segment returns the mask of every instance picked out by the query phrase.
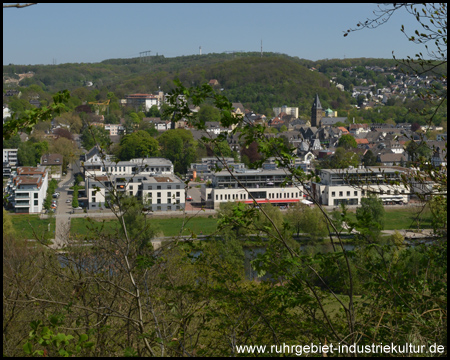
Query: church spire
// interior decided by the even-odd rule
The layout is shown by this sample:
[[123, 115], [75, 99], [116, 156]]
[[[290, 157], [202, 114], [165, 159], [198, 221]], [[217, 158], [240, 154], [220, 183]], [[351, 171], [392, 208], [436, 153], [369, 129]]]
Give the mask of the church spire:
[[322, 108], [317, 92], [316, 95], [312, 108], [315, 109], [322, 109]]
[[311, 113], [311, 126], [315, 127], [319, 127], [321, 126], [320, 122], [323, 115], [322, 108], [318, 95], [317, 93], [316, 96], [312, 106]]

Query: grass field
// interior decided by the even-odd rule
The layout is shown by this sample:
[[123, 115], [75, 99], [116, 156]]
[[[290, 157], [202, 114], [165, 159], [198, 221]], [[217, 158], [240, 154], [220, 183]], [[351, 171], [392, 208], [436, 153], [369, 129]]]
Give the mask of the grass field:
[[[12, 214], [11, 217], [16, 236], [21, 239], [34, 239], [36, 236], [33, 231], [33, 228], [39, 238], [49, 239], [54, 238], [55, 222], [55, 218], [47, 219], [40, 219], [39, 215], [25, 214]], [[50, 234], [48, 231], [48, 225], [50, 222]]]
[[[71, 235], [84, 236], [89, 235], [93, 229], [100, 229], [102, 225], [105, 232], [111, 234], [115, 233], [120, 228], [117, 220], [105, 220], [104, 225], [99, 221], [88, 222], [85, 218], [71, 218]], [[189, 235], [191, 230], [196, 234], [212, 234], [216, 229], [216, 218], [195, 217], [187, 221], [184, 227], [185, 229], [182, 235]], [[174, 236], [178, 235], [183, 224], [183, 218], [160, 218], [156, 217], [154, 218], [148, 218], [148, 221], [156, 223], [163, 235], [161, 236]]]
[[[384, 220], [385, 223], [384, 230], [390, 230], [417, 229], [417, 219], [419, 219], [420, 228], [432, 228], [431, 219], [431, 211], [427, 208], [421, 213], [421, 208], [417, 207], [405, 207], [403, 208], [399, 208], [391, 209], [387, 208]], [[355, 213], [349, 213], [351, 218], [356, 221]]]
[[[417, 208], [405, 207], [406, 208], [387, 209], [385, 219], [385, 230], [390, 230], [413, 229], [417, 228], [417, 223], [416, 219], [419, 211]], [[90, 224], [85, 218], [72, 218], [71, 223], [71, 234], [84, 236], [89, 235], [93, 228], [99, 229], [103, 226], [103, 230], [110, 234], [114, 234], [119, 228], [117, 220], [107, 219], [104, 224], [100, 221], [93, 220]], [[188, 220], [184, 227], [183, 235], [190, 235], [190, 230], [196, 234], [201, 234], [206, 235], [211, 234], [217, 230], [217, 219], [213, 217], [209, 218], [205, 217], [195, 217]], [[155, 222], [158, 226], [162, 236], [174, 236], [178, 235], [183, 224], [183, 217], [162, 218], [154, 217], [146, 221]], [[423, 213], [419, 215], [421, 228], [431, 228], [431, 215], [430, 211], [426, 209]], [[354, 212], [349, 215], [355, 219]]]

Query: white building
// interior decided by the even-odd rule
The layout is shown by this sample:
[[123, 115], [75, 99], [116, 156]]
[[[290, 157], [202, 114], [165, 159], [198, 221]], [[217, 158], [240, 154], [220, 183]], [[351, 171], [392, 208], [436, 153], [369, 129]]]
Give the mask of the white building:
[[18, 149], [3, 149], [3, 162], [4, 164], [8, 162], [9, 166], [14, 167], [17, 165], [17, 157]]
[[140, 109], [143, 111], [148, 111], [151, 107], [155, 105], [160, 109], [162, 103], [162, 99], [159, 95], [145, 94], [130, 94], [125, 96], [125, 98], [127, 106], [131, 106], [135, 107], [136, 111]]
[[209, 186], [203, 185], [201, 189], [201, 195], [207, 206], [215, 209], [219, 208], [221, 203], [232, 201], [237, 202], [242, 202], [246, 204], [253, 204], [252, 195], [257, 204], [266, 203], [271, 203], [279, 206], [302, 201], [306, 196], [303, 192], [303, 187], [299, 184], [288, 181], [287, 186], [282, 186], [288, 175], [284, 169], [266, 170], [248, 170], [236, 170], [232, 172], [232, 176], [228, 171], [222, 171], [212, 174], [211, 185]]
[[296, 118], [298, 118], [298, 114], [299, 112], [298, 107], [288, 107], [285, 105], [281, 107], [273, 107], [274, 115], [276, 117], [282, 112], [286, 113], [287, 115], [291, 115], [295, 117]]
[[137, 197], [144, 205], [147, 210], [154, 211], [176, 211], [183, 210], [185, 205], [185, 190], [183, 181], [174, 175], [147, 175], [140, 174], [136, 175], [119, 176], [121, 175], [86, 177], [86, 193], [88, 200], [88, 209], [93, 210], [106, 207], [106, 205], [111, 199], [110, 194], [113, 189], [119, 194]]
[[91, 177], [105, 175], [132, 175], [136, 174], [159, 175], [168, 175], [173, 174], [174, 170], [172, 162], [167, 159], [154, 157], [156, 158], [140, 158], [132, 159], [129, 161], [121, 161], [117, 162], [105, 160], [106, 161], [98, 161], [84, 162], [83, 169], [85, 177]]
[[401, 181], [401, 171], [392, 168], [374, 167], [368, 167], [366, 168], [362, 166], [356, 169], [352, 168], [346, 169], [324, 169], [320, 171], [320, 182], [311, 182], [311, 188], [312, 194], [319, 203], [326, 206], [337, 206], [343, 203], [347, 205], [361, 205], [361, 198], [365, 197], [371, 192], [377, 194], [380, 199], [385, 203], [408, 203], [409, 199], [408, 190], [404, 185], [391, 185], [391, 181]]
[[105, 130], [109, 131], [110, 132], [110, 136], [113, 136], [123, 134], [125, 128], [122, 125], [118, 124], [105, 124], [104, 126]]
[[48, 186], [48, 171], [43, 167], [18, 167], [15, 175], [8, 180], [6, 187], [6, 191], [9, 195], [9, 199], [13, 204], [16, 213], [40, 213], [42, 210]]

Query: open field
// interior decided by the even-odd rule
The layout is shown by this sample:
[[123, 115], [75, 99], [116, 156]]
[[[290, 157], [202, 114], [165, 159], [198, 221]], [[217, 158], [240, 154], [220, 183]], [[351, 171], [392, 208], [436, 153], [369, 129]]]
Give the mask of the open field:
[[[54, 238], [55, 222], [55, 218], [53, 217], [49, 219], [40, 219], [39, 215], [29, 214], [13, 214], [11, 217], [16, 236], [21, 239], [34, 239], [36, 235], [40, 238], [44, 237], [46, 240]], [[50, 234], [48, 231], [48, 225], [50, 222]]]
[[[71, 236], [86, 236], [90, 234], [93, 229], [99, 229], [103, 226], [103, 230], [109, 234], [113, 234], [120, 228], [117, 220], [110, 220], [112, 219], [105, 220], [103, 225], [101, 221], [94, 220], [90, 222], [84, 218], [71, 218]], [[196, 217], [186, 221], [183, 234], [184, 235], [189, 235], [191, 231], [197, 234], [211, 234], [217, 229], [217, 220], [214, 218], [200, 217]], [[161, 236], [178, 236], [184, 220], [181, 216], [175, 218], [148, 218], [147, 221], [156, 223], [163, 235]]]
[[[407, 207], [403, 208], [387, 209], [385, 219], [385, 230], [417, 229], [417, 218], [420, 218], [420, 228], [431, 228], [431, 212], [427, 209], [419, 214], [420, 208]], [[103, 225], [103, 230], [110, 234], [116, 233], [119, 228], [117, 220], [107, 219], [104, 220], [104, 226], [100, 220], [93, 220], [90, 222], [84, 218], [72, 218], [71, 223], [71, 235], [85, 236], [89, 235], [93, 229], [100, 229]], [[191, 231], [196, 234], [201, 234], [206, 235], [214, 233], [217, 228], [217, 219], [214, 217], [193, 217], [185, 222], [183, 235], [189, 235]], [[178, 235], [183, 224], [184, 219], [181, 217], [148, 217], [147, 221], [156, 223], [162, 236], [174, 236]], [[355, 219], [354, 213], [350, 212], [349, 216]]]
[[[422, 207], [405, 207], [403, 208], [396, 208], [392, 209], [386, 208], [386, 212], [384, 220], [385, 223], [384, 230], [405, 230], [409, 229], [413, 230], [418, 228], [418, 219], [419, 221], [419, 227], [423, 229], [432, 227], [431, 220], [431, 212], [427, 206], [421, 213]], [[350, 212], [349, 214], [352, 220], [356, 220], [355, 212]]]

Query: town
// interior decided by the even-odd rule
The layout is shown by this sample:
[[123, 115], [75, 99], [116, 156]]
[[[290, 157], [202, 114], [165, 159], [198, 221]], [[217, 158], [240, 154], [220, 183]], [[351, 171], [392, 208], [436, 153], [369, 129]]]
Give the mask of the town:
[[[246, 110], [240, 103], [233, 103], [234, 113], [242, 115], [247, 121], [268, 127], [267, 137], [283, 137], [291, 148], [296, 159], [294, 165], [307, 173], [318, 168], [320, 172], [320, 182], [300, 184], [293, 181], [285, 186], [286, 169], [278, 168], [273, 159], [268, 159], [260, 169], [250, 169], [239, 159], [246, 154], [240, 152], [238, 137], [232, 134], [232, 128], [222, 128], [218, 122], [205, 121], [206, 130], [202, 131], [191, 129], [186, 121], [177, 121], [175, 128], [188, 130], [197, 142], [204, 136], [216, 137], [221, 134], [227, 134], [228, 155], [232, 149], [236, 157], [202, 157], [200, 162], [189, 163], [185, 174], [174, 173], [174, 165], [171, 160], [157, 157], [132, 158], [127, 161], [121, 161], [111, 154], [104, 154], [99, 145], [95, 145], [70, 164], [63, 169], [63, 154], [43, 153], [37, 167], [19, 166], [17, 155], [18, 149], [3, 149], [3, 176], [8, 179], [4, 190], [7, 200], [6, 206], [18, 213], [43, 213], [56, 210], [58, 206], [58, 194], [47, 194], [49, 181], [53, 179], [59, 181], [68, 177], [73, 181], [76, 176], [81, 176], [83, 189], [78, 192], [79, 206], [72, 207], [95, 210], [109, 207], [108, 188], [112, 187], [128, 195], [138, 197], [149, 211], [177, 211], [185, 209], [186, 204], [193, 199], [184, 184], [185, 179], [201, 183], [201, 191], [195, 194], [195, 202], [198, 207], [217, 209], [221, 203], [229, 201], [241, 201], [248, 204], [270, 203], [285, 208], [296, 201], [311, 205], [313, 200], [324, 206], [361, 205], [361, 197], [370, 192], [378, 193], [384, 204], [406, 204], [420, 193], [432, 193], [435, 184], [431, 181], [426, 183], [394, 186], [389, 185], [394, 180], [400, 180], [403, 173], [408, 174], [417, 170], [412, 166], [405, 168], [406, 164], [414, 165], [415, 153], [405, 145], [413, 140], [422, 142], [422, 137], [411, 129], [411, 124], [401, 123], [395, 125], [383, 124], [349, 123], [347, 118], [335, 116], [336, 112], [330, 109], [323, 109], [318, 94], [312, 101], [310, 120], [298, 120], [298, 108], [283, 106], [273, 109], [276, 116], [268, 120], [265, 115]], [[146, 111], [156, 107], [158, 111], [168, 98], [161, 91], [157, 94], [131, 94], [119, 102], [125, 106]], [[446, 133], [436, 134], [436, 140], [424, 140], [431, 164], [437, 171], [446, 171]], [[367, 185], [364, 190], [350, 185], [348, 175], [354, 174], [365, 177], [382, 177], [381, 172], [391, 174], [385, 184]], [[124, 125], [104, 123], [104, 116], [97, 116], [100, 120], [90, 124], [106, 131], [113, 142], [127, 135]], [[142, 123], [148, 122], [159, 134], [169, 131], [172, 125], [171, 121], [142, 117]], [[65, 128], [55, 122], [51, 128], [51, 136], [58, 136]], [[335, 168], [321, 168], [321, 163], [334, 158]], [[47, 195], [56, 198], [49, 207], [44, 205]], [[81, 148], [80, 136], [74, 137], [75, 141]], [[4, 109], [4, 122], [8, 117], [8, 112]], [[217, 80], [211, 80], [209, 85], [216, 85]], [[232, 176], [224, 167], [233, 169]], [[198, 112], [199, 108], [191, 107], [193, 112]], [[279, 129], [276, 134], [269, 129]], [[67, 204], [72, 204], [72, 200], [67, 199]], [[130, 131], [140, 131], [136, 127]], [[414, 130], [427, 130], [423, 127]], [[242, 185], [238, 186], [237, 178]]]

